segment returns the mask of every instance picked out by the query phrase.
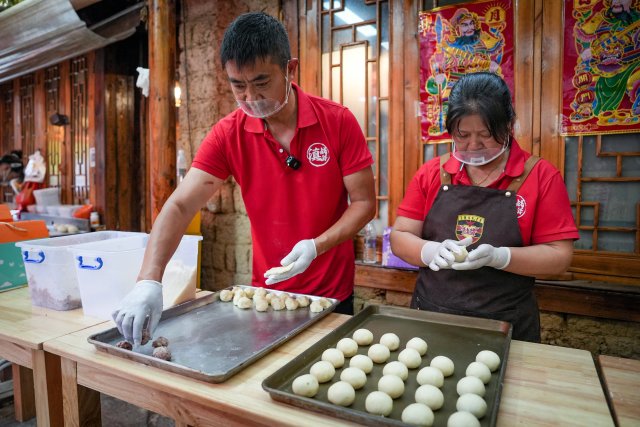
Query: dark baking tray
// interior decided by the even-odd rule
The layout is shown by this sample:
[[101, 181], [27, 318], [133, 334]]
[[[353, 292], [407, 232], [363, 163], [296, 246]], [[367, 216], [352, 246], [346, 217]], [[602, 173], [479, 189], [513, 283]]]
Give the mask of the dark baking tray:
[[[153, 337], [164, 336], [169, 340], [169, 349], [172, 354], [172, 361], [165, 361], [152, 356], [153, 347], [150, 342], [131, 351], [114, 346], [124, 338], [115, 327], [88, 337], [88, 342], [95, 345], [97, 349], [116, 356], [121, 357], [200, 380], [215, 383], [222, 382], [291, 338], [332, 311], [339, 302], [335, 299], [327, 298], [333, 305], [319, 313], [312, 313], [308, 307], [291, 311], [285, 310], [275, 311], [270, 308], [265, 312], [258, 312], [253, 309], [240, 309], [231, 302], [223, 302], [219, 300], [219, 291], [212, 294], [178, 305], [164, 311]], [[314, 296], [308, 296], [312, 301], [319, 298]], [[283, 293], [275, 290], [268, 290], [274, 293]], [[245, 289], [249, 286], [238, 286]], [[296, 296], [302, 294], [290, 294]]]
[[[494, 372], [490, 381], [486, 386], [487, 413], [480, 421], [482, 426], [495, 426], [512, 331], [510, 323], [493, 320], [423, 311], [397, 307], [372, 305], [366, 308], [264, 380], [262, 386], [274, 400], [285, 402], [296, 406], [367, 425], [382, 425], [395, 426], [404, 425], [401, 420], [402, 410], [408, 405], [415, 402], [414, 395], [418, 385], [416, 378], [418, 370], [428, 365], [435, 355], [444, 355], [452, 359], [455, 367], [454, 375], [445, 378], [442, 389], [445, 399], [443, 407], [434, 412], [434, 426], [446, 426], [449, 415], [456, 411], [457, 394], [456, 389], [457, 382], [464, 376], [466, 368], [480, 350], [492, 350], [500, 356], [502, 362], [499, 371]], [[393, 412], [387, 417], [372, 415], [365, 411], [365, 399], [369, 393], [376, 390], [384, 364], [375, 364], [371, 373], [367, 375], [367, 384], [361, 389], [356, 391], [356, 399], [350, 407], [342, 407], [330, 403], [327, 398], [327, 391], [330, 385], [339, 380], [340, 374], [349, 363], [347, 358], [343, 368], [336, 369], [336, 374], [330, 382], [321, 384], [317, 395], [313, 398], [300, 397], [292, 392], [292, 381], [300, 375], [308, 373], [311, 366], [320, 359], [324, 349], [335, 347], [340, 338], [351, 336], [359, 328], [367, 328], [374, 334], [374, 344], [384, 333], [393, 332], [400, 337], [400, 348], [392, 352], [389, 361], [395, 361], [409, 339], [417, 336], [427, 340], [428, 350], [419, 368], [410, 370], [403, 395], [394, 401]], [[358, 354], [366, 354], [370, 346], [359, 346]]]

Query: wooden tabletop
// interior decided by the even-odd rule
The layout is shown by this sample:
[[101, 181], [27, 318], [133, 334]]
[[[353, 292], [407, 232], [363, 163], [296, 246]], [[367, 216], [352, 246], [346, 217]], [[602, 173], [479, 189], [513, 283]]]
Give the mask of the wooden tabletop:
[[[44, 350], [62, 356], [64, 372], [66, 363], [78, 364], [66, 370], [77, 376], [77, 383], [87, 388], [100, 391], [190, 425], [216, 425], [224, 418], [224, 425], [301, 425], [302, 420], [309, 425], [351, 425], [343, 421], [274, 401], [260, 386], [264, 379], [348, 319], [345, 315], [331, 314], [223, 383], [213, 384], [198, 381], [104, 353], [87, 342], [88, 335], [113, 327], [112, 323], [72, 333], [44, 343]], [[514, 341], [511, 345], [498, 418], [498, 426], [528, 425], [561, 426], [614, 426], [591, 354], [587, 351]]]
[[636, 426], [640, 426], [640, 360], [636, 360], [602, 355], [598, 357], [607, 394], [613, 406], [614, 413], [617, 418], [619, 427]]

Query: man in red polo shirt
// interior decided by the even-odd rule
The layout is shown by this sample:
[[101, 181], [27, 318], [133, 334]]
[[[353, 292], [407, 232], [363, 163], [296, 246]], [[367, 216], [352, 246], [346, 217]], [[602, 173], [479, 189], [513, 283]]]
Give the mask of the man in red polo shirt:
[[[299, 61], [291, 57], [288, 38], [283, 25], [274, 18], [263, 13], [247, 13], [237, 18], [226, 30], [221, 48], [221, 60], [239, 108], [218, 122], [203, 141], [186, 177], [164, 206], [153, 227], [137, 284], [112, 315], [125, 339], [139, 344], [145, 318], [150, 315], [150, 333], [157, 325], [162, 309], [162, 293], [160, 281], [165, 268], [191, 219], [230, 175], [239, 183], [251, 225], [253, 244], [253, 286], [269, 286], [279, 290], [330, 297], [341, 301], [334, 311], [353, 314], [354, 251], [351, 238], [373, 217], [375, 210], [375, 194], [371, 155], [357, 121], [351, 112], [340, 104], [305, 94], [293, 81]], [[277, 265], [287, 267], [277, 272], [268, 271]]]

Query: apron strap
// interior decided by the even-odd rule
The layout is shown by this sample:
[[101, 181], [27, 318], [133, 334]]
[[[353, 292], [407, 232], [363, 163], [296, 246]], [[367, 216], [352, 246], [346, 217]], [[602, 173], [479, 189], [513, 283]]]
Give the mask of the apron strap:
[[531, 171], [535, 165], [540, 159], [540, 157], [532, 155], [527, 160], [524, 165], [524, 169], [522, 174], [514, 179], [510, 184], [507, 189], [507, 191], [517, 192]]
[[440, 157], [440, 163], [441, 181], [441, 185], [450, 185], [451, 183], [451, 175], [447, 172], [444, 169], [444, 164], [448, 161], [450, 157], [450, 153], [446, 153], [441, 156]]

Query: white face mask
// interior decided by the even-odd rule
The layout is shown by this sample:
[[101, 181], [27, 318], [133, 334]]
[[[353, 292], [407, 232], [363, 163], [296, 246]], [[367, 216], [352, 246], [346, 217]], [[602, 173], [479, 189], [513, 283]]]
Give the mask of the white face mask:
[[452, 152], [453, 157], [465, 165], [478, 166], [486, 165], [502, 155], [507, 149], [508, 144], [504, 144], [500, 147], [488, 148], [472, 151], [462, 151], [456, 150], [456, 146], [455, 141], [453, 141]]
[[285, 76], [286, 85], [288, 85], [284, 101], [281, 103], [277, 100], [269, 98], [250, 101], [235, 100], [244, 113], [251, 117], [264, 119], [272, 116], [280, 111], [288, 102], [289, 95], [291, 90], [291, 84], [288, 80], [288, 76]]

